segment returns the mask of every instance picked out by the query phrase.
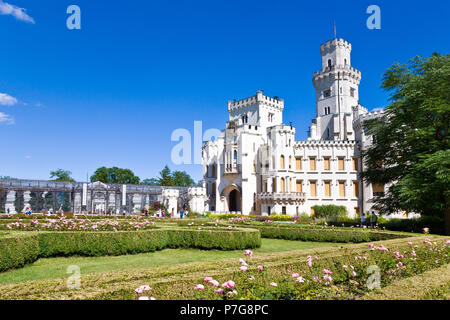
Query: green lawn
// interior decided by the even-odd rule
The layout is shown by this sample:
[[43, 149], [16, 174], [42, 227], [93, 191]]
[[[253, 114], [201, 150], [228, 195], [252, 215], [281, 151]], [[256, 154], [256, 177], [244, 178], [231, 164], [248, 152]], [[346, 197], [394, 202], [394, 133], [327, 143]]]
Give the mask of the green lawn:
[[[243, 257], [243, 250], [230, 251], [187, 249], [165, 249], [165, 250], [149, 253], [119, 256], [89, 257], [70, 257], [46, 258], [40, 259], [34, 263], [23, 268], [8, 271], [0, 274], [0, 284], [14, 283], [32, 280], [60, 278], [67, 277], [66, 271], [68, 266], [73, 265], [79, 266], [82, 274], [121, 270], [141, 269], [167, 265], [173, 265], [194, 262], [223, 259], [236, 257], [237, 258]], [[261, 248], [255, 249], [253, 254], [258, 255], [266, 253], [280, 252], [285, 251], [307, 249], [330, 246], [345, 245], [344, 244], [317, 242], [307, 242], [272, 239], [262, 239], [262, 244]]]

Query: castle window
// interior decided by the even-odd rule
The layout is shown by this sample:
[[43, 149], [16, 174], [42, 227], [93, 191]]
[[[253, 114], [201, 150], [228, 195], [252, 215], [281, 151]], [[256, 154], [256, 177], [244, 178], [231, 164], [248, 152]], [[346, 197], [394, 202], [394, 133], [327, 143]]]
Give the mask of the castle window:
[[289, 165], [289, 169], [291, 169], [291, 162], [292, 158], [293, 157], [289, 156], [289, 160], [288, 165]]
[[281, 155], [280, 158], [280, 169], [285, 169], [285, 159], [283, 155]]
[[326, 181], [324, 182], [325, 196], [327, 197], [331, 197], [331, 181]]
[[296, 192], [297, 192], [301, 193], [302, 191], [302, 180], [296, 180]]
[[347, 60], [345, 58], [344, 60], [344, 66], [348, 65], [347, 64]]
[[325, 107], [324, 111], [325, 109], [325, 115], [327, 115], [331, 113], [330, 107], [328, 106], [329, 107]]
[[350, 96], [353, 97], [355, 96], [355, 88], [350, 88]]
[[310, 181], [310, 196], [312, 197], [316, 197], [316, 181]]
[[236, 168], [237, 166], [237, 151], [234, 151], [233, 162], [233, 167]]
[[384, 184], [376, 183], [374, 184], [372, 184], [372, 188], [373, 196], [376, 197], [384, 196]]
[[326, 98], [331, 96], [331, 89], [328, 89], [323, 91], [323, 96]]
[[216, 194], [216, 183], [212, 183], [211, 197], [214, 198], [215, 198]]
[[302, 157], [296, 157], [296, 169], [297, 171], [301, 171], [302, 169]]
[[353, 181], [353, 189], [354, 197], [358, 198], [359, 196], [359, 182], [357, 181]]
[[214, 163], [212, 166], [212, 177], [216, 177], [216, 167]]
[[345, 167], [344, 166], [344, 157], [338, 157], [338, 170], [343, 171]]
[[324, 170], [328, 170], [326, 171], [330, 170], [330, 157], [324, 157]]
[[311, 171], [315, 171], [316, 169], [316, 158], [314, 157], [310, 157], [310, 169]]
[[339, 181], [339, 196], [341, 197], [345, 197], [345, 181]]
[[285, 187], [285, 180], [286, 179], [282, 178], [280, 180], [280, 189], [281, 193], [285, 193], [286, 188]]
[[352, 161], [353, 165], [353, 171], [358, 171], [359, 169], [359, 158], [357, 157], [353, 157]]
[[273, 113], [269, 113], [268, 116], [268, 121], [271, 122], [273, 121], [273, 118], [274, 114]]
[[332, 64], [331, 59], [328, 59], [328, 68], [330, 68], [331, 70]]

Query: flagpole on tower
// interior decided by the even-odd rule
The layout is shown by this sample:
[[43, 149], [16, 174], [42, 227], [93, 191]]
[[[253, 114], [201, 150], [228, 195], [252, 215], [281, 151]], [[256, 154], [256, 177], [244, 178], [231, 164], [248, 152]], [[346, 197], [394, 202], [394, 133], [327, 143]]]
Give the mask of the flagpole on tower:
[[334, 20], [334, 37], [336, 40], [336, 25]]

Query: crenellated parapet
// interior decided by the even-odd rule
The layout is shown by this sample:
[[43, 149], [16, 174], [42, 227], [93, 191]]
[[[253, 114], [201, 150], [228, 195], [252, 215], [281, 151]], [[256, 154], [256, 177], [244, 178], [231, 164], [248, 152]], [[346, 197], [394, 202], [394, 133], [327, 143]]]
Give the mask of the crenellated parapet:
[[276, 97], [272, 98], [264, 95], [262, 89], [261, 91], [257, 91], [256, 95], [246, 98], [238, 100], [228, 101], [228, 110], [229, 112], [248, 107], [255, 105], [255, 104], [264, 105], [283, 111], [284, 107], [284, 99]]

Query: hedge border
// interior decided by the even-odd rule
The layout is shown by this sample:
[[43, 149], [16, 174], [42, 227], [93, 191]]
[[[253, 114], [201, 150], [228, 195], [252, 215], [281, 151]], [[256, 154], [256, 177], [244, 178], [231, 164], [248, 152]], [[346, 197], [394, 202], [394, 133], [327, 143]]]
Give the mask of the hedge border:
[[[273, 223], [269, 225], [264, 225], [253, 223], [245, 223], [233, 224], [230, 225], [242, 228], [250, 228], [260, 230], [262, 238], [281, 239], [287, 240], [306, 241], [321, 242], [356, 243], [403, 238], [414, 236], [419, 236], [413, 234], [400, 232], [382, 231], [367, 229], [355, 228], [327, 227], [319, 226], [299, 225], [277, 224]], [[209, 226], [213, 225], [224, 226], [224, 223], [205, 222], [204, 225]], [[181, 226], [187, 225], [188, 221], [180, 221], [176, 223]], [[191, 228], [197, 227], [199, 225], [193, 225]]]
[[166, 248], [193, 248], [206, 249], [235, 250], [260, 247], [261, 243], [260, 231], [254, 229], [240, 228], [235, 228], [231, 230], [221, 229], [193, 230], [186, 228], [164, 228], [151, 230], [133, 231], [120, 231], [116, 232], [106, 231], [95, 232], [65, 231], [54, 232], [40, 231], [32, 231], [26, 232], [18, 231], [0, 232], [0, 272], [15, 268], [21, 267], [28, 263], [32, 263], [41, 257], [68, 256], [78, 255], [83, 256], [108, 256], [152, 252]]

